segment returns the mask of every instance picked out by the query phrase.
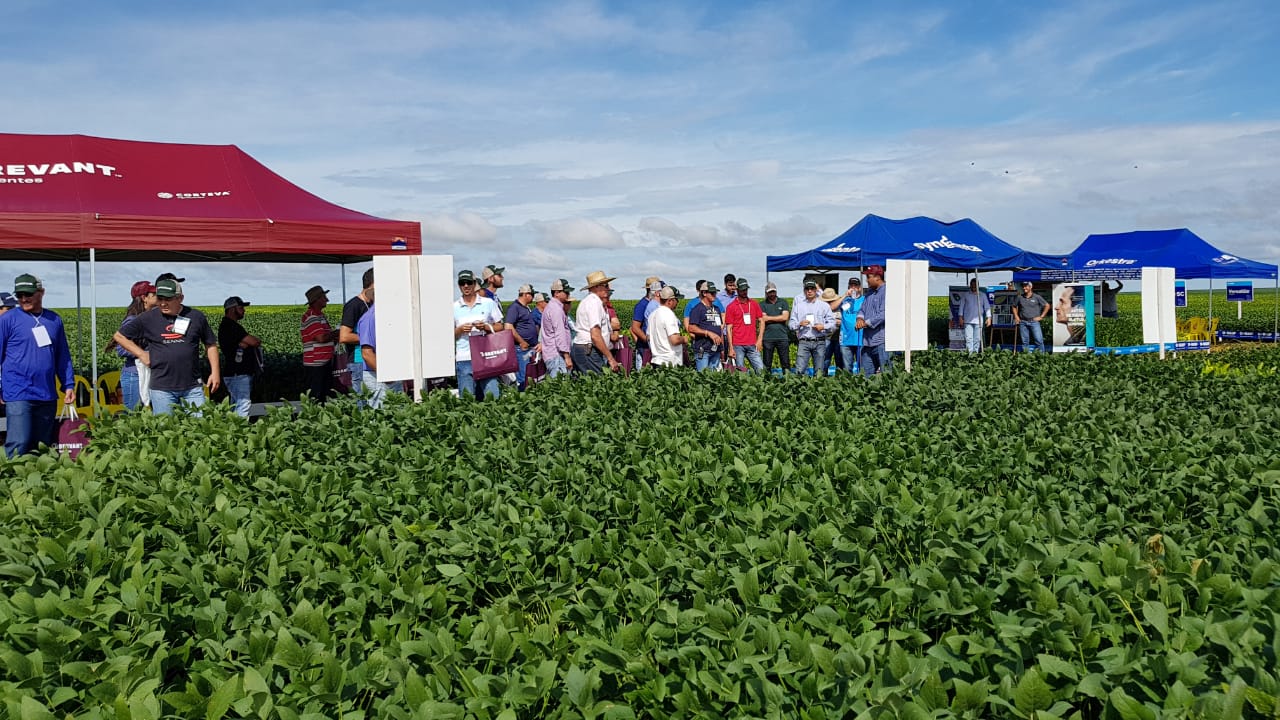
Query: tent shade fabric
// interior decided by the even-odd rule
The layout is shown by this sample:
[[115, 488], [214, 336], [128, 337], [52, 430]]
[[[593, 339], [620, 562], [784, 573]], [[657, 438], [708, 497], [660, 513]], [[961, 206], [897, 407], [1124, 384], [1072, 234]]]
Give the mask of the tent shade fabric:
[[858, 268], [876, 264], [883, 265], [890, 259], [928, 261], [931, 270], [959, 272], [976, 270], [985, 271], [1062, 267], [1067, 258], [1024, 251], [998, 238], [969, 218], [947, 223], [925, 217], [894, 220], [869, 214], [844, 233], [823, 245], [805, 252], [767, 258], [767, 271], [772, 272], [806, 270], [821, 271]]
[[290, 183], [235, 146], [177, 144], [117, 140], [78, 135], [0, 134], [0, 260], [85, 260], [91, 247], [102, 261], [141, 261], [180, 260], [278, 262], [357, 262], [376, 255], [399, 253], [421, 254], [421, 231], [418, 223], [383, 219], [334, 205]]
[[1014, 279], [1035, 281], [1125, 279], [1140, 279], [1142, 267], [1174, 267], [1176, 277], [1183, 279], [1234, 278], [1277, 278], [1277, 266], [1243, 258], [1223, 252], [1186, 228], [1168, 230], [1147, 230], [1122, 233], [1089, 235], [1070, 256], [1067, 266], [1059, 269], [1016, 273]]

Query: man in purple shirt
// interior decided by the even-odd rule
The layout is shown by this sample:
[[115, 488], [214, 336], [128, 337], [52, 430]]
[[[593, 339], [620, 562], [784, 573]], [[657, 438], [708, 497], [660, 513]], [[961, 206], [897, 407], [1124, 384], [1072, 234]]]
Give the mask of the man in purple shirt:
[[864, 300], [861, 310], [857, 313], [856, 328], [864, 331], [861, 364], [864, 375], [869, 377], [875, 374], [888, 374], [892, 369], [891, 357], [885, 348], [885, 308], [884, 267], [872, 264], [865, 272], [869, 288], [864, 294]]
[[570, 294], [575, 289], [564, 279], [558, 279], [551, 284], [552, 299], [548, 302], [543, 313], [541, 336], [543, 358], [546, 364], [548, 378], [568, 374], [573, 368], [571, 353], [572, 349], [572, 337], [569, 325], [567, 311], [572, 301]]

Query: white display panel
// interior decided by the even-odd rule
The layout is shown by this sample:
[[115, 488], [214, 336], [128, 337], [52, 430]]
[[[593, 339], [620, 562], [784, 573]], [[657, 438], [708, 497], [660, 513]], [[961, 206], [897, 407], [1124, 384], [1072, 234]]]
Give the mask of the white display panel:
[[920, 260], [899, 260], [889, 259], [886, 264], [885, 285], [885, 347], [889, 352], [927, 349], [928, 311], [928, 262]]
[[453, 259], [451, 255], [379, 256], [374, 258], [378, 369], [377, 377], [382, 382], [415, 379], [415, 336], [419, 339], [421, 374], [417, 379], [454, 376], [455, 372], [452, 311], [454, 291]]
[[1142, 289], [1141, 294], [1144, 343], [1154, 343], [1163, 344], [1176, 342], [1175, 277], [1175, 269], [1166, 267], [1143, 267], [1142, 272]]

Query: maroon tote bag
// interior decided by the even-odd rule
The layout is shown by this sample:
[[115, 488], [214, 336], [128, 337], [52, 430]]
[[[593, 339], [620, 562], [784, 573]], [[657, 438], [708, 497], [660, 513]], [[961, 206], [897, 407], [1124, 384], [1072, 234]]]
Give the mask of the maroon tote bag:
[[519, 369], [513, 333], [507, 331], [490, 334], [469, 336], [471, 355], [472, 375], [475, 380], [484, 380], [510, 373], [515, 373]]

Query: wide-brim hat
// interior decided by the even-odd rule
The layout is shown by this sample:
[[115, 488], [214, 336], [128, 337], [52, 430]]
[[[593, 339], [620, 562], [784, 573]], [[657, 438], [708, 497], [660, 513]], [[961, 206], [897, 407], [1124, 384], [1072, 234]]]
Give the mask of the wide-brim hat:
[[316, 302], [323, 297], [327, 297], [328, 290], [319, 285], [315, 285], [308, 289], [305, 294], [308, 304]]
[[823, 291], [819, 299], [824, 302], [831, 303], [841, 298], [836, 292], [836, 291], [830, 288], [823, 289]]
[[617, 278], [608, 276], [602, 271], [598, 270], [591, 273], [586, 276], [585, 288], [590, 289], [603, 284], [607, 284], [613, 282]]

